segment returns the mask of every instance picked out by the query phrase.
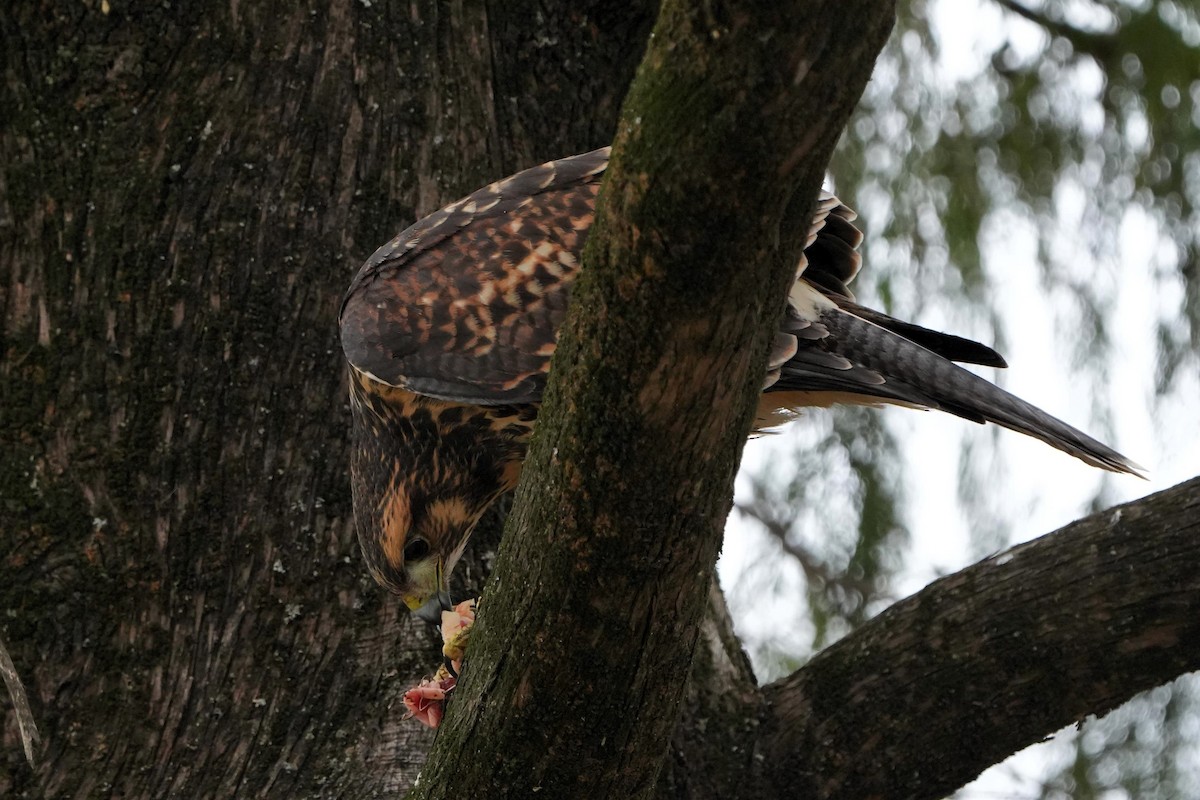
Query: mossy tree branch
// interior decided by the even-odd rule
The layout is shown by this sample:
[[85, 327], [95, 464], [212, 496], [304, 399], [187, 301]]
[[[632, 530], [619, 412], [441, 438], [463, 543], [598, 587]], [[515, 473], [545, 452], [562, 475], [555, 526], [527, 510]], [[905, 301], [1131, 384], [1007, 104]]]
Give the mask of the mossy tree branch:
[[720, 594], [714, 591], [688, 689], [687, 711], [676, 732], [668, 771], [657, 796], [663, 800], [711, 800], [739, 796], [828, 800], [874, 797], [932, 800], [945, 796], [1017, 750], [1070, 723], [1111, 710], [1139, 693], [1200, 667], [1200, 477], [1118, 508], [1105, 510], [942, 579], [878, 616], [787, 678], [760, 689], [733, 636]]
[[767, 717], [759, 740], [769, 796], [817, 798], [941, 798], [1017, 750], [1091, 714], [1103, 714], [1135, 695], [1200, 667], [1200, 477], [1124, 506], [1103, 511], [942, 579], [891, 608], [787, 678], [764, 689]]
[[527, 797], [537, 790], [551, 797], [627, 798], [651, 794], [676, 722], [731, 498], [733, 480], [763, 377], [767, 346], [779, 319], [829, 153], [863, 88], [892, 23], [891, 5], [865, 2], [688, 2], [668, 0], [624, 108], [612, 162], [555, 364], [517, 503], [473, 639], [471, 661], [414, 797]]

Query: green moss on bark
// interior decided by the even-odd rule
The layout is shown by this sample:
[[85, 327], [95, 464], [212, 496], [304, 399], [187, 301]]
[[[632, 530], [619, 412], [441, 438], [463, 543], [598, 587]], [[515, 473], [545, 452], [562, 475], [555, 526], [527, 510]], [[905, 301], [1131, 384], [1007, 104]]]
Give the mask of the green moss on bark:
[[[415, 797], [461, 797], [484, 791], [493, 797], [561, 796], [636, 797], [652, 793], [678, 714], [731, 495], [732, 481], [761, 381], [767, 344], [780, 314], [825, 162], [891, 24], [886, 13], [872, 7], [865, 46], [861, 19], [848, 57], [814, 20], [842, 4], [801, 10], [762, 3], [692, 4], [668, 1], [623, 112], [614, 153], [578, 280], [512, 519], [472, 642], [471, 662]], [[840, 82], [831, 92], [820, 81], [821, 71], [799, 81], [801, 64], [819, 64]]]

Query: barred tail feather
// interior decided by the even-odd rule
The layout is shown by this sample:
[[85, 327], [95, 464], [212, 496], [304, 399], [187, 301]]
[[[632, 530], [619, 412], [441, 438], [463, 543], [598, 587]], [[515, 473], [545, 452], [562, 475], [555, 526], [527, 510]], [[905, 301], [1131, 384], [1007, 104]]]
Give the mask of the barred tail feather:
[[991, 422], [1038, 439], [1089, 464], [1107, 470], [1144, 477], [1144, 469], [1108, 446], [932, 351], [888, 329], [838, 308], [823, 310], [817, 320], [829, 333], [822, 350], [807, 352], [803, 349], [781, 369], [781, 377], [770, 389], [795, 392], [847, 394], [861, 396], [865, 402], [880, 401], [938, 409], [981, 423]]

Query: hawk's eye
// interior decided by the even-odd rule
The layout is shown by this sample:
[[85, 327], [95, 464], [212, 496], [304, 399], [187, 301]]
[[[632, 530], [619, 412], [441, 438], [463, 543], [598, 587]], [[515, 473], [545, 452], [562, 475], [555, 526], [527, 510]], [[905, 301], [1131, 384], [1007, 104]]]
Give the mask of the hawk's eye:
[[403, 555], [406, 562], [418, 561], [426, 557], [430, 551], [430, 546], [426, 540], [419, 538], [413, 540], [404, 548]]

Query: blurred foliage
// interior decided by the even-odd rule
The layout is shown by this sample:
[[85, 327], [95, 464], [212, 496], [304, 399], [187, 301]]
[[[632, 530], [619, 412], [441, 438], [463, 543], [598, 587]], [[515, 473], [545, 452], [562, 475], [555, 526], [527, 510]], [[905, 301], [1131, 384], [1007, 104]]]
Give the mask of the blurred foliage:
[[[1158, 301], [1156, 396], [1165, 397], [1178, 387], [1180, 374], [1196, 374], [1200, 322], [1200, 0], [912, 0], [901, 7], [897, 28], [830, 169], [839, 195], [862, 215], [866, 265], [854, 288], [861, 300], [898, 316], [1005, 347], [1005, 324], [988, 304], [991, 293], [1005, 279], [1004, 248], [1016, 229], [1035, 238], [1041, 290], [1050, 301], [1060, 337], [1073, 347], [1072, 383], [1090, 403], [1096, 431], [1105, 438], [1107, 363], [1125, 321], [1115, 319], [1116, 269], [1132, 221], [1150, 232], [1134, 245], [1145, 250], [1152, 267], [1144, 277]], [[809, 415], [802, 432], [785, 434], [794, 443], [796, 475], [758, 474], [737, 510], [767, 532], [776, 550], [748, 572], [730, 594], [734, 609], [751, 607], [750, 595], [784, 590], [780, 563], [792, 563], [805, 600], [781, 629], [804, 631], [804, 636], [748, 636], [762, 678], [786, 673], [894, 600], [890, 588], [906, 563], [906, 486], [898, 439], [872, 411], [841, 408]], [[1185, 681], [1157, 690], [1059, 742], [1060, 770], [1024, 796], [1049, 798], [1200, 797], [1200, 716]], [[1007, 467], [964, 450], [955, 497], [983, 555], [1008, 543], [1003, 499], [984, 489], [1002, 480]], [[1090, 505], [1108, 505], [1106, 482]]]
[[[862, 408], [850, 408], [842, 413], [811, 419], [802, 431], [798, 449], [821, 453], [821, 459], [796, 458], [795, 473], [764, 472], [752, 477], [751, 500], [737, 506], [736, 512], [755, 521], [770, 535], [774, 546], [793, 559], [803, 575], [807, 604], [779, 628], [811, 631], [811, 637], [800, 649], [769, 640], [757, 654], [760, 663], [770, 675], [786, 674], [799, 665], [798, 659], [839, 639], [896, 599], [890, 592], [887, 577], [901, 566], [900, 552], [907, 534], [898, 517], [899, 476], [895, 471], [897, 459], [879, 460], [874, 453], [895, 451], [895, 443], [879, 417]], [[777, 560], [763, 559], [768, 582]], [[816, 501], [813, 492], [836, 488]], [[835, 529], [847, 535], [829, 537], [824, 532]], [[758, 585], [754, 577], [745, 584]]]
[[[1009, 763], [996, 769], [1017, 788], [1000, 796], [1036, 800], [1116, 800], [1121, 797], [1142, 800], [1177, 800], [1200, 797], [1200, 712], [1195, 699], [1200, 695], [1200, 678], [1188, 674], [1169, 685], [1151, 691], [1111, 713], [1100, 723], [1093, 721], [1059, 732], [1054, 739], [1057, 751], [1048, 760], [1056, 766], [1047, 777], [1032, 777]], [[967, 788], [954, 796], [966, 800], [997, 796]]]

